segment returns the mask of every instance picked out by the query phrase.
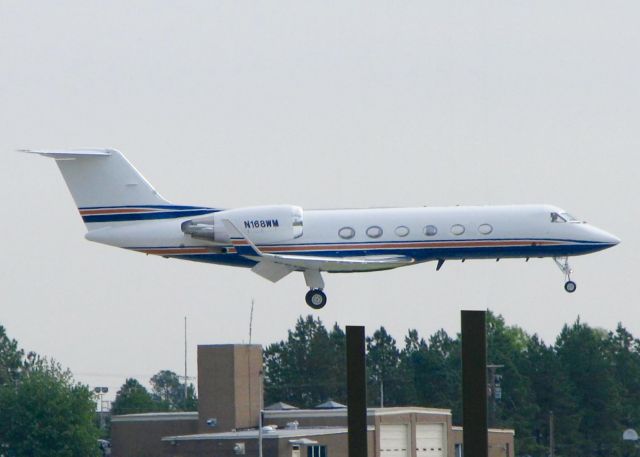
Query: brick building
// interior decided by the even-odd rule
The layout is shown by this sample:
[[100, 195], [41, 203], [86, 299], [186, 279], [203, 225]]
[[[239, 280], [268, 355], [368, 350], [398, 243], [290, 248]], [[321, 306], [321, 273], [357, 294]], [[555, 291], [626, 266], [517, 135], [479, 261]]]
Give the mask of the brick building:
[[[192, 457], [209, 456], [216, 457], [259, 456], [259, 442], [262, 442], [262, 457], [347, 457], [347, 410], [342, 405], [330, 404], [328, 409], [298, 409], [281, 403], [263, 411], [264, 420], [262, 434], [257, 428], [263, 401], [262, 382], [262, 351], [259, 345], [207, 345], [198, 347], [198, 372], [199, 410], [195, 412], [137, 414], [112, 417], [112, 457]], [[452, 426], [450, 410], [416, 407], [396, 407], [392, 408], [370, 408], [367, 412], [369, 457], [459, 457], [461, 450], [462, 428]], [[514, 430], [489, 430], [490, 457], [513, 457]]]

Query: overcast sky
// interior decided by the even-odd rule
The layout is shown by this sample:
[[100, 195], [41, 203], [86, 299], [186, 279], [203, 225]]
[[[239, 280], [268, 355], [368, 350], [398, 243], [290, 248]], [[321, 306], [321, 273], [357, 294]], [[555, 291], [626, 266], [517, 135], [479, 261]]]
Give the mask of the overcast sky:
[[564, 324], [580, 318], [591, 325], [613, 330], [619, 321], [640, 338], [638, 209], [640, 132], [640, 3], [633, 1], [458, 1], [275, 2], [217, 1], [27, 2], [0, 0], [0, 191], [4, 208], [0, 232], [4, 245], [0, 261], [0, 322], [23, 348], [56, 358], [89, 385], [108, 385], [114, 392], [130, 375], [144, 382], [160, 369], [183, 370], [183, 316], [189, 316], [189, 365], [195, 370], [196, 344], [247, 342], [251, 299], [255, 299], [253, 342], [267, 344], [284, 338], [298, 316], [312, 312], [304, 303], [306, 288], [302, 275], [294, 273], [275, 285], [247, 270], [151, 257], [84, 241], [84, 226], [53, 160], [16, 153], [19, 148], [111, 147], [122, 150], [163, 196], [175, 203], [224, 207], [284, 203], [310, 208], [527, 203], [553, 203], [622, 238], [622, 244], [610, 250], [572, 260], [578, 291], [570, 296], [563, 289], [563, 275], [550, 259], [447, 263], [437, 274], [432, 263], [387, 272], [325, 276], [328, 306], [315, 314], [328, 325], [364, 324], [368, 333], [383, 324], [401, 344], [409, 327], [426, 337], [440, 328], [457, 333], [461, 309], [490, 309], [551, 344]]

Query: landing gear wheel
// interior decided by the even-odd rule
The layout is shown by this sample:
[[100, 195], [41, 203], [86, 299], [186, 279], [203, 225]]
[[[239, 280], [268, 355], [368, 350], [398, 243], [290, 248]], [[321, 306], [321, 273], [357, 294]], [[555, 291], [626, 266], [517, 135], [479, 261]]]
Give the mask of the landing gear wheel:
[[322, 290], [318, 289], [312, 289], [307, 292], [305, 297], [306, 303], [312, 308], [317, 310], [322, 309], [326, 305], [327, 299], [326, 295]]
[[564, 288], [566, 292], [571, 293], [575, 292], [575, 291], [577, 287], [576, 283], [570, 280], [565, 283]]

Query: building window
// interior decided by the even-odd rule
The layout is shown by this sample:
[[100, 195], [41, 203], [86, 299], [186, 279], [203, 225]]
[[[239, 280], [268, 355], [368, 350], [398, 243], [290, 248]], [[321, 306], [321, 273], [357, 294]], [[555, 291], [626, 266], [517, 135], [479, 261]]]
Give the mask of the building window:
[[457, 236], [461, 235], [465, 232], [465, 228], [464, 226], [459, 224], [454, 224], [456, 225], [451, 226], [451, 232], [452, 234]]
[[478, 227], [478, 230], [481, 234], [486, 235], [492, 233], [493, 229], [493, 227], [489, 224], [483, 224]]
[[349, 227], [344, 227], [340, 229], [338, 233], [341, 238], [346, 239], [350, 239], [354, 237], [355, 235], [355, 231], [353, 228]]
[[436, 226], [432, 225], [427, 225], [424, 229], [424, 234], [427, 236], [434, 236], [436, 235], [438, 231]]
[[378, 238], [382, 236], [383, 232], [382, 228], [378, 226], [372, 226], [368, 228], [367, 227], [366, 234], [371, 238]]
[[400, 237], [404, 237], [408, 235], [409, 233], [410, 232], [408, 227], [404, 226], [398, 226], [395, 230], [395, 234]]
[[307, 449], [307, 457], [327, 457], [327, 447], [323, 445], [315, 445], [313, 446], [308, 446]]

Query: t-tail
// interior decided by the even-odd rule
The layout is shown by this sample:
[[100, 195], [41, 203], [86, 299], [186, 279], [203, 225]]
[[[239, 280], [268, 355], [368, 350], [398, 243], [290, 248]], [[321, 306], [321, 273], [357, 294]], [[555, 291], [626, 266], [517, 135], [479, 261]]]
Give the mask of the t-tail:
[[216, 210], [211, 208], [177, 205], [173, 205], [161, 196], [153, 187], [119, 151], [112, 149], [83, 149], [81, 150], [23, 150], [22, 152], [34, 153], [55, 159], [76, 204], [86, 226], [89, 231], [116, 223], [128, 223], [138, 221], [175, 218], [206, 214]]

